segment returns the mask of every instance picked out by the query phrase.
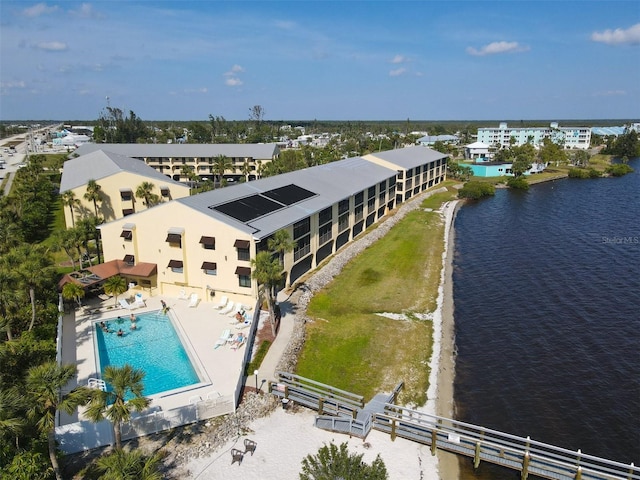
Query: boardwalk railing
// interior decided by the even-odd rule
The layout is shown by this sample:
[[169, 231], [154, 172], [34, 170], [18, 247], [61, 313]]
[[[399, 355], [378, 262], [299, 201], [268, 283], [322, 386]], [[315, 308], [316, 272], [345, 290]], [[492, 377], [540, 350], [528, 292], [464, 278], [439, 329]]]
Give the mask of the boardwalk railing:
[[549, 479], [581, 479], [585, 480], [620, 479], [640, 479], [640, 469], [632, 464], [628, 465], [565, 449], [526, 438], [516, 436], [474, 425], [424, 413], [387, 403], [384, 414], [373, 414], [373, 428], [390, 434], [393, 440], [398, 436], [431, 446], [432, 453], [440, 449], [473, 458], [475, 468], [482, 461], [493, 463], [520, 471], [524, 479], [530, 474]]
[[358, 412], [364, 405], [364, 400], [361, 396], [292, 374], [278, 371], [278, 381], [269, 382], [269, 392], [286, 400], [290, 400], [318, 411], [320, 415], [325, 413], [335, 415], [348, 416], [355, 418]]
[[[295, 375], [279, 372], [278, 381], [269, 383], [269, 392], [289, 401], [293, 401], [319, 411], [315, 424], [320, 428], [365, 438], [371, 428], [388, 433], [392, 440], [400, 437], [430, 446], [433, 455], [439, 449], [472, 458], [476, 469], [482, 461], [520, 471], [523, 480], [530, 474], [553, 480], [640, 480], [640, 468], [633, 464], [629, 465], [565, 449], [526, 438], [516, 436], [474, 425], [409, 409], [390, 403], [385, 403], [372, 412], [368, 403], [365, 411], [362, 397]], [[388, 401], [395, 398], [400, 388], [400, 383], [390, 396], [384, 397]]]

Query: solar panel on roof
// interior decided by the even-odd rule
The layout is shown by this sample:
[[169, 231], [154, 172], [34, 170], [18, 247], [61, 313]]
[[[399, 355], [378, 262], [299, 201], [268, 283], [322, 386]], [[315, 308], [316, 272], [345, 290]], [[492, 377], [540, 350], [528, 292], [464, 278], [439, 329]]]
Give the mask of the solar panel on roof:
[[207, 207], [220, 212], [244, 223], [284, 208], [306, 199], [318, 195], [297, 185], [291, 184], [285, 186], [218, 205]]
[[260, 195], [254, 195], [218, 205], [209, 207], [238, 220], [244, 223], [272, 212], [283, 208], [283, 205]]
[[316, 195], [315, 193], [293, 184], [284, 186], [262, 193], [263, 196], [270, 198], [288, 206]]

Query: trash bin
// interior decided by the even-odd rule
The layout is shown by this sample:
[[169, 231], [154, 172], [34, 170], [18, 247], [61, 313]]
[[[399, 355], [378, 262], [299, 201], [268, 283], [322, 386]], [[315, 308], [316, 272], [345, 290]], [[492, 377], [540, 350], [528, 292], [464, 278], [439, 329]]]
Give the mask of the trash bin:
[[285, 411], [288, 408], [289, 400], [290, 399], [284, 398], [280, 401], [282, 401], [282, 407]]

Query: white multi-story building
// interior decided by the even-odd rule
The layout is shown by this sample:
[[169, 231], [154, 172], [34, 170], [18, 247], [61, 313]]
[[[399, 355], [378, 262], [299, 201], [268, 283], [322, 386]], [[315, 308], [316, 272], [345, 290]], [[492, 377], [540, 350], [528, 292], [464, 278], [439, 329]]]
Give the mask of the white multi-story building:
[[497, 128], [491, 128], [487, 127], [478, 129], [477, 141], [493, 146], [507, 147], [513, 144], [517, 146], [527, 143], [531, 143], [534, 147], [538, 147], [542, 145], [544, 139], [548, 138], [567, 149], [588, 149], [590, 145], [591, 135], [591, 129], [588, 127], [561, 127], [555, 122], [551, 123], [549, 127], [535, 127], [509, 128], [506, 122], [501, 122]]

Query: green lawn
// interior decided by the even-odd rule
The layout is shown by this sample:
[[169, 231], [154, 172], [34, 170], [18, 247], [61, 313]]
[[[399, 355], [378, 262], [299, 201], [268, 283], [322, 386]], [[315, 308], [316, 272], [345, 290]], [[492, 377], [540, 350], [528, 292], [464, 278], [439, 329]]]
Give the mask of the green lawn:
[[[410, 212], [383, 237], [349, 263], [329, 286], [314, 296], [308, 308], [308, 315], [316, 320], [307, 325], [307, 339], [298, 363], [297, 374], [370, 398], [378, 392], [389, 391], [400, 381], [406, 382], [400, 401], [422, 405], [426, 400], [429, 372], [428, 365], [432, 349], [432, 322], [417, 320], [413, 313], [425, 313], [435, 310], [442, 261], [444, 226], [437, 212], [426, 212], [424, 208], [438, 208], [443, 201], [455, 198], [457, 191], [451, 191], [425, 200], [420, 209]], [[410, 320], [392, 320], [375, 314], [378, 312], [404, 313], [409, 315]]]

